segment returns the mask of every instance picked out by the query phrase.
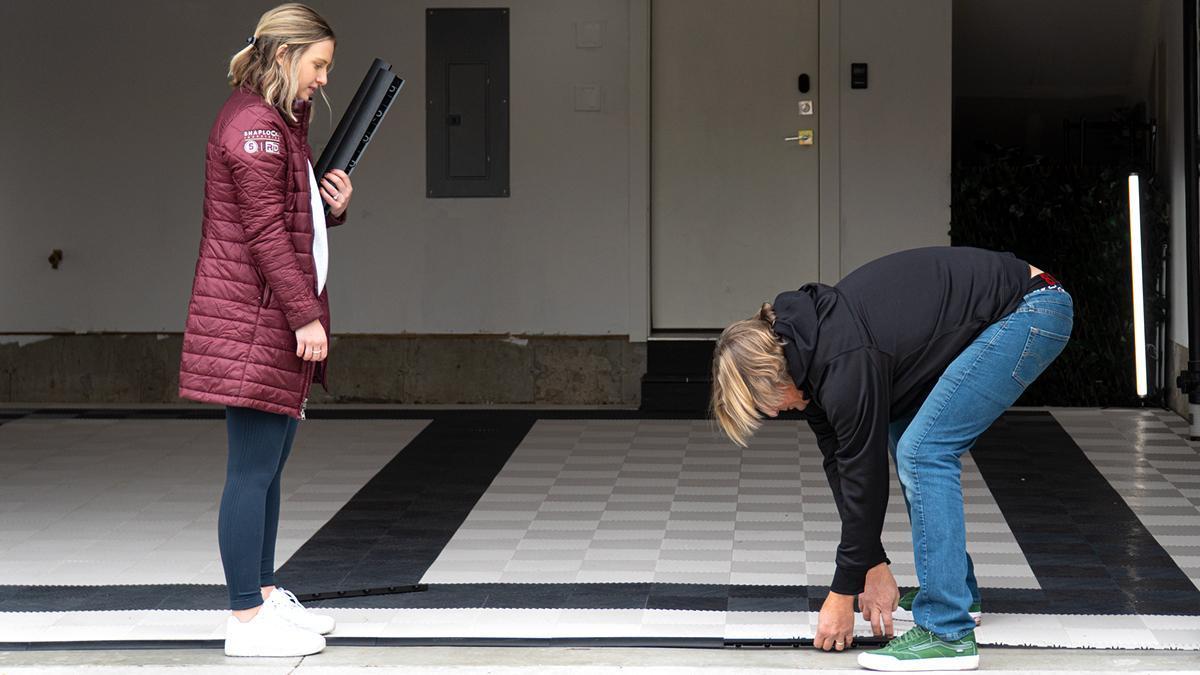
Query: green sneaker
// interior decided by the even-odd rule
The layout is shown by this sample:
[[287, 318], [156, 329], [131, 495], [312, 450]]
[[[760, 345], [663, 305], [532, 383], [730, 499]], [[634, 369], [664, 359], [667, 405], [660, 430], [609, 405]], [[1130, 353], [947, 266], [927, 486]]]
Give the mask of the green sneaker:
[[[893, 614], [893, 620], [907, 622], [914, 622], [912, 611], [913, 602], [920, 588], [905, 593], [899, 600], [899, 607]], [[973, 602], [969, 609], [969, 613], [977, 626], [981, 625], [982, 619], [981, 602]]]
[[873, 670], [894, 672], [972, 670], [978, 668], [979, 658], [974, 633], [970, 633], [955, 641], [944, 641], [920, 626], [916, 626], [894, 640], [884, 648], [858, 654], [858, 663], [861, 667]]

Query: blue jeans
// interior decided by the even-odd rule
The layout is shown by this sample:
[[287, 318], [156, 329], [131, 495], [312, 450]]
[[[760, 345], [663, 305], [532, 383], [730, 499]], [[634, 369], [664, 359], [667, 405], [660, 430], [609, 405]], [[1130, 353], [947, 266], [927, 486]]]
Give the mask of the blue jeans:
[[895, 420], [891, 426], [893, 454], [909, 514], [915, 562], [920, 589], [913, 603], [914, 622], [945, 640], [957, 640], [975, 629], [968, 608], [980, 595], [967, 549], [961, 480], [961, 457], [975, 442], [1065, 348], [1073, 325], [1073, 304], [1070, 294], [1056, 285], [1027, 294], [1015, 311], [985, 329], [947, 368], [911, 420]]
[[[909, 416], [891, 422], [889, 426], [889, 448], [894, 466], [898, 466], [897, 461], [897, 448], [902, 437], [916, 415], [915, 412]], [[968, 552], [966, 556], [967, 575], [966, 582], [973, 603], [979, 603], [981, 599], [978, 583], [974, 571], [973, 562]], [[911, 504], [908, 499], [906, 492], [901, 490], [910, 524], [913, 522]]]

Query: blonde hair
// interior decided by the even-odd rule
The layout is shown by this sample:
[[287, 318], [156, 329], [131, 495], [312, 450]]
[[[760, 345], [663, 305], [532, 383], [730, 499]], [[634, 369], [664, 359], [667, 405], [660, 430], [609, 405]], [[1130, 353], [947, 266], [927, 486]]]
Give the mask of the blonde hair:
[[775, 407], [782, 403], [788, 376], [782, 342], [771, 329], [776, 316], [770, 303], [764, 303], [755, 316], [728, 326], [717, 340], [713, 355], [712, 378], [711, 413], [725, 434], [736, 444], [745, 447], [749, 438], [761, 425], [760, 410]]
[[[253, 34], [253, 41], [233, 56], [230, 62], [228, 76], [230, 85], [235, 88], [246, 87], [261, 94], [267, 104], [277, 108], [291, 121], [296, 121], [292, 108], [297, 96], [300, 59], [310, 45], [326, 40], [337, 40], [328, 22], [316, 11], [300, 3], [286, 3], [269, 10], [261, 16]], [[275, 59], [279, 46], [286, 46], [283, 65]], [[320, 94], [325, 98], [323, 89]]]

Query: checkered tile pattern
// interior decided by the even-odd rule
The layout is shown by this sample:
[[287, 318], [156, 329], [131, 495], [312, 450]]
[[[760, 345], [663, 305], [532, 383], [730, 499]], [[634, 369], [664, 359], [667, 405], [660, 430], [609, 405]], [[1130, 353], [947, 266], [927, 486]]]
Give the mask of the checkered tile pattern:
[[1115, 488], [1145, 526], [1196, 586], [1200, 590], [1200, 442], [1190, 441], [1187, 421], [1170, 411], [1138, 409], [1056, 409], [1052, 413], [1061, 426], [1067, 431], [1101, 473]]
[[[744, 450], [731, 444], [706, 420], [539, 420], [424, 577], [423, 583], [584, 583], [649, 582], [736, 585], [828, 585], [832, 577], [840, 523], [814, 438], [805, 422], [768, 421]], [[970, 457], [963, 459], [969, 545], [981, 585], [1006, 588], [1039, 588], [1035, 577]], [[894, 481], [882, 540], [893, 561], [892, 570], [900, 585], [917, 585], [908, 524], [898, 483]]]
[[[228, 450], [224, 420], [103, 420], [26, 417], [0, 426], [0, 585], [225, 584], [216, 539], [217, 518]], [[277, 544], [277, 562], [283, 563], [428, 423], [420, 420], [378, 420], [366, 425], [356, 421], [307, 421], [293, 446], [282, 488], [282, 517]]]
[[[533, 595], [549, 583], [645, 582], [730, 585], [752, 595], [760, 584], [821, 587], [830, 579], [839, 526], [814, 439], [803, 422], [769, 422], [747, 451], [724, 442], [707, 421], [614, 419], [540, 420], [536, 423], [424, 577], [424, 582], [505, 583]], [[223, 476], [225, 438], [222, 420], [53, 418], [37, 415], [13, 419], [0, 427], [0, 589], [26, 584], [90, 584], [114, 590], [117, 584], [222, 583], [215, 543], [215, 511]], [[732, 592], [717, 610], [694, 609], [683, 596], [653, 609], [550, 605], [543, 609], [488, 607], [486, 602], [441, 608], [328, 608], [340, 621], [335, 637], [526, 638], [566, 637], [784, 639], [813, 635], [814, 611], [736, 611]], [[1200, 585], [1200, 463], [1183, 421], [1162, 410], [1052, 410], [1054, 416], [1193, 582]], [[288, 464], [278, 556], [281, 564], [426, 426], [424, 419], [309, 420]], [[1045, 646], [1200, 649], [1200, 616], [999, 613], [985, 609], [980, 644]], [[226, 611], [149, 610], [0, 612], [0, 641], [220, 639]], [[1038, 589], [1037, 583], [975, 463], [967, 456], [963, 464], [969, 544], [984, 589]], [[915, 585], [902, 498], [894, 481], [884, 538], [900, 585]], [[605, 584], [573, 591], [603, 601]]]

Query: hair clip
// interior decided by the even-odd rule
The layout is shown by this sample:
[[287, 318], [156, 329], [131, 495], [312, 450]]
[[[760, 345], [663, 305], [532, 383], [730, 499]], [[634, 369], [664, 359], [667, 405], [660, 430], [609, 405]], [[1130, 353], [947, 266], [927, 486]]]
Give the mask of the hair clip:
[[246, 39], [247, 44], [253, 46], [256, 42], [257, 38], [256, 36], [252, 36]]

